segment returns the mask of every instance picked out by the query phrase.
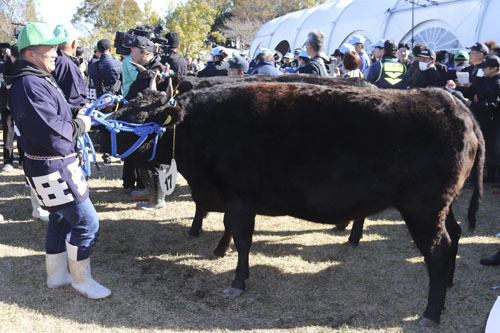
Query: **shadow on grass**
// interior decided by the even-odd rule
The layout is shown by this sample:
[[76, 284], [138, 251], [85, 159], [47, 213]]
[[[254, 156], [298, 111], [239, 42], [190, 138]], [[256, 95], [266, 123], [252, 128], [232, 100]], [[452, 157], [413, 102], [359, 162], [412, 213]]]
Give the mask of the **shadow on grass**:
[[[93, 249], [92, 268], [94, 278], [113, 290], [112, 298], [101, 301], [93, 301], [77, 296], [70, 287], [50, 291], [45, 285], [44, 255], [18, 256], [6, 256], [0, 259], [0, 301], [48, 315], [85, 324], [99, 323], [102, 327], [142, 329], [216, 330], [295, 329], [312, 326], [321, 326], [338, 329], [384, 329], [397, 326], [412, 330], [416, 328], [414, 320], [402, 319], [420, 315], [426, 304], [428, 280], [424, 263], [413, 263], [407, 259], [420, 255], [403, 226], [387, 224], [374, 227], [382, 239], [363, 243], [357, 248], [344, 244], [310, 245], [256, 241], [250, 255], [251, 273], [246, 292], [239, 298], [224, 298], [222, 291], [232, 280], [237, 257], [234, 251], [229, 257], [217, 259], [211, 254], [221, 235], [218, 231], [205, 232], [197, 239], [187, 238], [188, 227], [178, 223], [192, 218], [187, 217], [159, 222], [128, 220], [115, 221], [105, 220], [101, 222], [100, 237]], [[2, 223], [0, 227], [0, 244], [43, 252], [45, 226], [39, 223]], [[302, 268], [284, 264], [279, 266], [258, 262], [256, 258], [286, 262], [286, 256], [301, 258], [304, 262], [323, 264], [314, 272], [304, 272]], [[476, 277], [461, 273], [461, 287], [451, 289], [448, 294], [456, 298], [464, 286], [477, 284]], [[468, 244], [460, 247], [459, 252], [480, 253], [492, 249], [492, 245]], [[282, 231], [261, 233], [267, 235], [293, 237], [312, 232], [307, 231]], [[462, 321], [467, 322], [473, 314], [461, 311]], [[459, 270], [466, 259], [461, 258], [458, 262]], [[483, 269], [476, 262], [474, 269]]]

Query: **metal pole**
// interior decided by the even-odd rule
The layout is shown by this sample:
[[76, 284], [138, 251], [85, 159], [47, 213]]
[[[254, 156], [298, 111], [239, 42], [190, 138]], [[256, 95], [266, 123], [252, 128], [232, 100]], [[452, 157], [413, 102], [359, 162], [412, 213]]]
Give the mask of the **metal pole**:
[[412, 34], [411, 45], [413, 51], [414, 41], [414, 13], [415, 1], [412, 1]]

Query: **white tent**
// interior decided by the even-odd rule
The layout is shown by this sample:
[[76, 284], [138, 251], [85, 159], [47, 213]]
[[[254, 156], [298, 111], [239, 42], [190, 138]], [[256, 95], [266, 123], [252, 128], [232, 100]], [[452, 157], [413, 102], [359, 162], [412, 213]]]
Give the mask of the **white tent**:
[[251, 44], [249, 56], [253, 56], [259, 46], [278, 50], [283, 53], [303, 46], [310, 31], [319, 29], [325, 36], [325, 52], [330, 54], [343, 43], [349, 41], [353, 35], [360, 34], [367, 38], [366, 48], [370, 49], [370, 45], [380, 39], [392, 39], [398, 42], [405, 42], [411, 45], [412, 31], [412, 12], [414, 17], [414, 43], [423, 43], [435, 50], [447, 50], [451, 52], [473, 45], [476, 41], [496, 40], [500, 45], [500, 21], [497, 16], [500, 11], [500, 0], [414, 0], [414, 7], [409, 0], [332, 0], [319, 6], [290, 13], [267, 22], [257, 32]]

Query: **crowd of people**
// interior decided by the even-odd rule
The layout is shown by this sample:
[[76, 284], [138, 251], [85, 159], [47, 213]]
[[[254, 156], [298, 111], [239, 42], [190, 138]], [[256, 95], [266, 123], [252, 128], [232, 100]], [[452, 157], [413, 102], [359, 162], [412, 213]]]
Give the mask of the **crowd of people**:
[[[45, 23], [28, 23], [19, 35], [17, 44], [1, 49], [0, 68], [1, 77], [0, 98], [3, 132], [3, 172], [12, 171], [15, 158], [23, 167], [31, 192], [34, 218], [48, 221], [46, 248], [47, 285], [52, 288], [70, 284], [81, 293], [93, 300], [110, 296], [111, 291], [93, 280], [90, 273], [90, 250], [98, 231], [98, 217], [90, 200], [86, 180], [82, 174], [75, 146], [75, 139], [91, 129], [91, 119], [81, 111], [103, 94], [123, 95], [127, 101], [134, 98], [143, 77], [149, 73], [164, 73], [202, 77], [220, 76], [283, 75], [294, 73], [334, 77], [365, 79], [380, 89], [402, 89], [436, 87], [449, 90], [469, 106], [479, 122], [485, 137], [487, 153], [485, 181], [500, 184], [497, 157], [500, 153], [499, 119], [500, 105], [500, 50], [495, 42], [476, 43], [466, 50], [460, 50], [453, 54], [416, 43], [411, 50], [409, 45], [388, 40], [379, 40], [372, 46], [371, 53], [365, 48], [366, 40], [360, 34], [343, 44], [329, 56], [323, 52], [325, 37], [320, 31], [313, 31], [309, 33], [304, 47], [281, 53], [260, 46], [251, 60], [246, 52], [230, 52], [222, 47], [212, 48], [210, 59], [205, 65], [199, 57], [188, 56], [182, 57], [177, 53], [181, 42], [176, 31], [165, 34], [166, 47], [159, 51], [153, 30], [147, 26], [137, 27], [148, 34], [132, 36], [122, 45], [126, 51], [117, 60], [110, 39], [99, 40], [90, 59], [86, 60], [76, 38], [62, 24], [51, 30]], [[147, 210], [165, 208], [165, 196], [159, 183], [159, 164], [144, 168], [125, 160], [123, 166], [123, 187], [126, 193], [138, 201], [137, 208]], [[495, 257], [482, 259], [482, 263], [489, 265], [500, 265], [500, 250]], [[18, 137], [18, 155], [14, 154], [14, 137]], [[105, 155], [103, 159], [106, 164], [110, 163], [110, 157]]]

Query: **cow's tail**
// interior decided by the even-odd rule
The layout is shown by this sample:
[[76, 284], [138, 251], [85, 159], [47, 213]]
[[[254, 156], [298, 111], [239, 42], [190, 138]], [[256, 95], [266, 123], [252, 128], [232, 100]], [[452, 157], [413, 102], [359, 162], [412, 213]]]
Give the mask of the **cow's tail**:
[[476, 223], [476, 214], [479, 208], [480, 203], [482, 199], [483, 191], [483, 170], [485, 159], [485, 144], [482, 132], [481, 131], [478, 122], [472, 116], [473, 122], [473, 131], [477, 138], [478, 142], [478, 146], [475, 159], [473, 168], [470, 177], [474, 185], [473, 193], [469, 204], [468, 215], [469, 227], [469, 231], [473, 231], [475, 227]]

